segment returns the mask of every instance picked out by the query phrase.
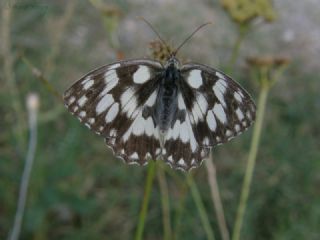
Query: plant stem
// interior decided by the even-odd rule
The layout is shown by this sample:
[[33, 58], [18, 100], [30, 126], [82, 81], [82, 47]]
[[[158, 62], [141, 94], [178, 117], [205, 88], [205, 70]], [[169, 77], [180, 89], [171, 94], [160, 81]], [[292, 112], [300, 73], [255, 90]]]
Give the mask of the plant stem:
[[222, 239], [225, 240], [229, 240], [230, 238], [229, 233], [226, 222], [222, 203], [219, 191], [219, 187], [218, 185], [216, 173], [216, 169], [213, 162], [212, 153], [210, 153], [210, 158], [205, 161], [208, 175], [208, 180], [210, 187], [212, 197], [213, 205], [214, 205], [220, 231]]
[[[61, 50], [61, 44], [63, 41], [63, 37], [65, 32], [67, 28], [68, 23], [72, 20], [72, 17], [75, 11], [76, 3], [77, 5], [76, 1], [68, 1], [66, 4], [64, 14], [57, 19], [50, 19], [56, 24], [53, 26], [48, 26], [50, 30], [50, 33], [53, 32], [52, 37], [51, 35], [52, 44], [46, 60], [45, 70], [44, 71], [46, 75], [50, 78], [54, 70], [55, 66], [55, 61]], [[52, 27], [54, 27], [54, 31], [52, 31]]]
[[[25, 164], [21, 180], [18, 201], [17, 208], [13, 227], [11, 232], [8, 238], [10, 240], [15, 240], [19, 239], [24, 211], [26, 202], [28, 189], [29, 185], [29, 181], [33, 165], [35, 155], [37, 140], [37, 103], [31, 103], [34, 105], [30, 107], [28, 112], [29, 116], [29, 120], [30, 136], [28, 150], [25, 162]], [[38, 100], [33, 100], [36, 101]]]
[[163, 218], [164, 236], [164, 240], [168, 240], [172, 239], [171, 223], [170, 218], [170, 214], [169, 197], [168, 186], [166, 180], [166, 179], [163, 168], [161, 168], [161, 167], [157, 169], [157, 173], [161, 194], [162, 212]]
[[187, 181], [189, 186], [191, 190], [191, 193], [195, 202], [197, 208], [199, 213], [202, 224], [207, 235], [207, 239], [209, 240], [213, 240], [215, 239], [214, 234], [209, 222], [208, 216], [206, 212], [206, 210], [201, 199], [200, 194], [195, 183], [191, 174], [188, 174], [187, 177]]
[[21, 57], [22, 60], [31, 71], [34, 76], [38, 79], [49, 92], [60, 101], [63, 102], [63, 100], [62, 96], [58, 91], [48, 80], [38, 68], [33, 65], [30, 61], [30, 60], [25, 57]]
[[240, 47], [245, 36], [248, 31], [248, 26], [246, 25], [240, 25], [239, 28], [239, 33], [233, 47], [231, 56], [229, 62], [227, 70], [228, 70], [228, 73], [230, 73], [232, 69], [233, 69], [239, 54]]
[[246, 170], [241, 193], [240, 202], [238, 207], [236, 219], [232, 237], [232, 240], [239, 240], [245, 211], [246, 209], [249, 192], [256, 160], [257, 153], [260, 140], [261, 133], [266, 104], [266, 102], [269, 90], [269, 86], [266, 84], [261, 84], [261, 88], [259, 98], [257, 112], [256, 122], [254, 126], [253, 135], [249, 154], [247, 164]]
[[153, 161], [149, 161], [145, 189], [143, 201], [139, 216], [139, 221], [137, 230], [135, 236], [135, 240], [141, 240], [142, 238], [145, 222], [150, 196], [152, 186], [155, 173], [155, 169], [156, 163]]

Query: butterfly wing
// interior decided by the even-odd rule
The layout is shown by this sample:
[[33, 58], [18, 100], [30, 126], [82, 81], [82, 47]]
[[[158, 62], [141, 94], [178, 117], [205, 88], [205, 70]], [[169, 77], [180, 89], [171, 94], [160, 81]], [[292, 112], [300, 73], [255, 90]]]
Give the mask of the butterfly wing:
[[98, 134], [104, 137], [107, 145], [112, 148], [115, 154], [129, 163], [135, 163], [144, 164], [149, 158], [156, 159], [160, 152], [160, 148], [158, 132], [151, 117], [145, 119], [142, 115], [143, 106], [153, 106], [155, 102], [157, 92], [159, 73], [163, 71], [163, 66], [158, 62], [144, 59], [138, 60], [123, 61], [104, 66], [92, 71], [83, 77], [69, 88], [64, 95], [64, 102], [69, 111], [74, 115], [89, 128]]
[[203, 159], [207, 157], [212, 147], [230, 140], [244, 131], [252, 124], [255, 118], [255, 104], [247, 92], [237, 83], [223, 73], [204, 65], [190, 63], [182, 66], [180, 70], [181, 74], [180, 88], [180, 92], [178, 96], [178, 110], [186, 112], [186, 118], [184, 122], [177, 120], [169, 130], [168, 133], [165, 146], [166, 150], [165, 158], [172, 166], [186, 170], [199, 166]]

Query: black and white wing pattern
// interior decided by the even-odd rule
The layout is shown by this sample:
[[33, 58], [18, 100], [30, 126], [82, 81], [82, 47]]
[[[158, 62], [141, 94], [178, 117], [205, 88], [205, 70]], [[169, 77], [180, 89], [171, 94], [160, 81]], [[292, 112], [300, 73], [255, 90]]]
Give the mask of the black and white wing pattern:
[[[65, 104], [69, 111], [88, 127], [105, 138], [106, 144], [113, 149], [115, 155], [123, 159], [128, 163], [146, 164], [148, 160], [161, 158], [174, 168], [186, 170], [199, 166], [203, 159], [207, 158], [212, 147], [227, 141], [244, 131], [252, 124], [255, 118], [255, 105], [246, 91], [230, 78], [221, 72], [200, 64], [187, 64], [179, 68], [163, 67], [158, 61], [144, 59], [119, 62], [101, 67], [87, 74], [68, 89], [65, 93], [64, 98]], [[159, 123], [164, 119], [168, 119], [167, 116], [173, 116], [164, 132]], [[166, 89], [177, 86], [177, 95], [168, 102], [166, 93], [172, 93], [173, 89]], [[168, 61], [170, 66], [177, 60], [174, 58]], [[166, 105], [161, 105], [158, 101], [162, 101]]]
[[180, 87], [180, 91], [178, 95], [178, 110], [187, 112], [185, 121], [176, 120], [169, 130], [165, 140], [164, 159], [171, 165], [176, 168], [180, 168], [186, 170], [200, 165], [203, 159], [207, 158], [210, 150], [214, 146], [228, 141], [246, 130], [254, 121], [256, 108], [254, 103], [248, 93], [237, 83], [223, 73], [207, 66], [203, 65], [190, 63], [182, 66], [180, 70], [181, 76]]
[[66, 91], [64, 97], [65, 104], [69, 111], [74, 115], [89, 128], [105, 138], [106, 144], [112, 148], [116, 156], [120, 157], [128, 163], [138, 163], [142, 165], [146, 163], [149, 159], [157, 159], [161, 153], [159, 138], [159, 133], [151, 117], [145, 119], [142, 115], [142, 110], [144, 106], [153, 106], [156, 100], [158, 81], [159, 72], [163, 71], [163, 67], [159, 62], [145, 59], [123, 61], [101, 67], [92, 71], [79, 80]]

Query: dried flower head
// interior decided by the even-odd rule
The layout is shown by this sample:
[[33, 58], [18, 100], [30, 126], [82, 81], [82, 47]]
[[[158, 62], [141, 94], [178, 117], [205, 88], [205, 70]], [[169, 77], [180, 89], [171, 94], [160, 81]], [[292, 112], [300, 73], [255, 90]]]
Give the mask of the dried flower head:
[[173, 49], [169, 46], [164, 46], [161, 41], [157, 40], [156, 40], [149, 43], [149, 47], [151, 51], [152, 57], [157, 60], [163, 63], [167, 61], [168, 58], [173, 51]]
[[31, 94], [28, 94], [26, 101], [27, 109], [30, 111], [34, 111], [38, 110], [39, 106], [39, 98], [38, 94], [34, 93], [29, 93]]
[[257, 67], [269, 67], [273, 68], [276, 67], [280, 67], [288, 65], [290, 61], [290, 59], [286, 57], [280, 56], [266, 56], [264, 57], [249, 57], [247, 58], [247, 62], [250, 66]]
[[257, 18], [262, 18], [267, 22], [271, 22], [275, 20], [276, 16], [271, 0], [220, 0], [220, 1], [222, 5], [226, 10], [234, 21], [237, 23], [241, 24], [245, 24], [250, 22]]
[[258, 75], [257, 79], [261, 80], [260, 81], [260, 84], [264, 85], [271, 86], [277, 81], [279, 76], [288, 65], [290, 63], [290, 59], [286, 57], [278, 56], [268, 56], [264, 57], [248, 57], [247, 59], [247, 63], [253, 70], [256, 75]]

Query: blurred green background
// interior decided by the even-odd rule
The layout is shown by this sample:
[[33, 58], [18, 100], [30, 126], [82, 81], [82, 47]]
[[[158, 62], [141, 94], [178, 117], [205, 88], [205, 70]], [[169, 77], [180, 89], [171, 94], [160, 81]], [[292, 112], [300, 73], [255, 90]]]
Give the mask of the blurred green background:
[[[136, 58], [150, 55], [149, 43], [157, 38], [149, 27], [135, 17], [142, 16], [151, 22], [164, 39], [176, 46], [200, 24], [210, 21], [214, 24], [200, 31], [180, 52], [181, 59], [202, 63], [226, 71], [246, 87], [256, 101], [259, 93], [259, 83], [252, 74], [252, 66], [246, 63], [246, 57], [271, 59], [275, 56], [290, 59], [290, 63], [271, 91], [268, 100], [258, 157], [242, 232], [242, 239], [320, 239], [320, 83], [319, 79], [320, 71], [320, 3], [315, 0], [298, 1], [284, 0], [271, 3], [267, 1], [239, 1], [241, 5], [234, 5], [234, 1], [203, 0], [195, 1], [156, 0], [84, 1], [41, 1], [37, 0], [17, 1], [1, 0], [0, 42], [1, 46], [0, 101], [0, 239], [6, 239], [13, 223], [21, 177], [28, 144], [28, 114], [26, 108], [26, 95], [31, 92], [38, 93], [40, 100], [37, 147], [30, 183], [20, 239], [133, 239], [144, 192], [147, 168], [127, 165], [114, 157], [101, 138], [92, 133], [67, 112], [60, 100], [43, 80], [47, 80], [60, 94], [71, 84], [93, 68], [124, 58]], [[213, 149], [213, 156], [229, 231], [233, 228], [252, 133], [252, 129], [229, 143]], [[169, 193], [169, 210], [172, 232], [176, 239], [207, 239], [196, 207], [185, 178], [185, 173], [165, 169], [165, 177]], [[163, 239], [163, 217], [159, 180], [164, 179], [156, 175], [152, 190], [143, 239]], [[206, 167], [203, 163], [200, 168], [192, 171], [216, 239], [221, 239], [208, 184]]]

